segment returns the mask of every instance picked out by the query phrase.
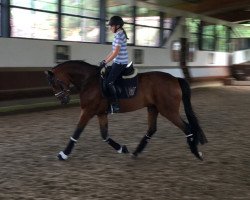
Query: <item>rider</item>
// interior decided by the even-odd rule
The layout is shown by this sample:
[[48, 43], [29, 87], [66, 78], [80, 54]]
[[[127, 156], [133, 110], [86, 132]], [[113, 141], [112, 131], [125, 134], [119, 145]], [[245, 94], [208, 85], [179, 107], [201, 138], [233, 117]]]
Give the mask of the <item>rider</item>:
[[107, 66], [109, 62], [113, 61], [110, 72], [106, 80], [106, 85], [113, 98], [111, 104], [111, 113], [118, 113], [120, 109], [117, 95], [117, 91], [115, 86], [115, 82], [127, 65], [128, 63], [127, 38], [128, 39], [127, 35], [124, 29], [123, 28], [124, 23], [123, 19], [119, 16], [114, 16], [110, 18], [108, 25], [110, 26], [110, 30], [114, 33], [114, 39], [112, 45], [112, 50], [103, 61], [99, 62], [101, 67]]

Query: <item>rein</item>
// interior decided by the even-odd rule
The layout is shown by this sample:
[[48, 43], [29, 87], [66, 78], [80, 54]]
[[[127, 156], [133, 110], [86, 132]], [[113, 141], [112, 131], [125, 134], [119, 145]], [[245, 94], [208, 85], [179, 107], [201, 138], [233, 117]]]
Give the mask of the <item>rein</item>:
[[61, 90], [61, 91], [58, 92], [54, 94], [56, 98], [58, 98], [61, 102], [63, 104], [67, 104], [69, 102], [70, 98], [69, 99], [70, 94], [70, 90], [63, 81], [60, 80], [55, 78], [49, 78], [49, 83], [52, 85], [58, 84]]

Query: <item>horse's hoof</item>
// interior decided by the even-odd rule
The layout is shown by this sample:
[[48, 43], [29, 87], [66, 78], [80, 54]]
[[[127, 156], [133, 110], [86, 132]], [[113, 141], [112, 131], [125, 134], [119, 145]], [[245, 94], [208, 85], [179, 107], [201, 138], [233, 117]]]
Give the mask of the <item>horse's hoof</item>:
[[136, 159], [138, 156], [139, 155], [135, 152], [131, 154], [131, 158]]
[[199, 156], [199, 158], [202, 162], [203, 160], [203, 153], [202, 152], [198, 152]]
[[127, 145], [123, 145], [122, 148], [122, 153], [126, 154], [130, 152], [128, 150], [126, 146]]
[[199, 160], [203, 161], [203, 156], [202, 152], [198, 152], [194, 154]]
[[57, 156], [59, 160], [64, 161], [68, 159], [68, 156], [65, 154], [64, 153], [62, 150], [61, 152], [59, 152], [58, 156]]

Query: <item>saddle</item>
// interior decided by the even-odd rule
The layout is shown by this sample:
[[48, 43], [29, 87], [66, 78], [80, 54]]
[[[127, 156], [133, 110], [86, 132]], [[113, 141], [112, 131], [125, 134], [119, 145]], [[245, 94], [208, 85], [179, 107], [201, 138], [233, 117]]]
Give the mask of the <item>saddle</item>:
[[[138, 84], [138, 71], [137, 69], [133, 67], [133, 63], [131, 62], [130, 62], [118, 78], [115, 83], [115, 86], [117, 91], [117, 95], [118, 99], [127, 99], [135, 96], [137, 92]], [[106, 85], [106, 79], [110, 71], [111, 67], [112, 66], [108, 67], [103, 67], [101, 70], [101, 85], [102, 93], [104, 97], [109, 98], [113, 96], [109, 93], [108, 87], [107, 89]]]

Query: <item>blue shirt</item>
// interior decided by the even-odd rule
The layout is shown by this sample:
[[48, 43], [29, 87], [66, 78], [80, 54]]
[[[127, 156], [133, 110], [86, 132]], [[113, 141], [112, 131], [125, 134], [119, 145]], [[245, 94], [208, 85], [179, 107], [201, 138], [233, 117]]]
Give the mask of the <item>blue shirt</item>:
[[112, 47], [113, 51], [114, 51], [116, 46], [120, 46], [120, 50], [118, 54], [114, 59], [113, 61], [118, 64], [128, 64], [128, 58], [127, 43], [127, 39], [124, 32], [123, 31], [119, 31], [115, 34], [114, 38], [114, 42], [113, 40]]

